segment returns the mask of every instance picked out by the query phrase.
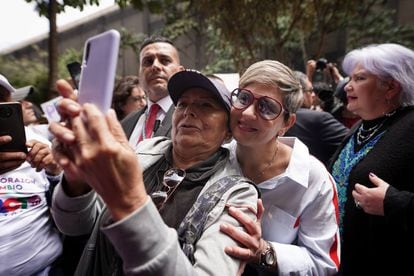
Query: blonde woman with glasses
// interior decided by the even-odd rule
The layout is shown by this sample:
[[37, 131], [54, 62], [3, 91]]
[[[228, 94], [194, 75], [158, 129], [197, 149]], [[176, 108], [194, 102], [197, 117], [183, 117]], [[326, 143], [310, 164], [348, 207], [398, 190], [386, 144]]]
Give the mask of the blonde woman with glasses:
[[223, 224], [221, 230], [240, 243], [243, 246], [228, 246], [225, 251], [230, 255], [250, 262], [249, 270], [257, 270], [265, 275], [335, 275], [339, 267], [339, 236], [337, 216], [338, 209], [335, 183], [323, 164], [309, 154], [308, 148], [298, 139], [293, 137], [283, 137], [284, 133], [295, 123], [296, 113], [301, 104], [303, 98], [301, 86], [291, 70], [280, 62], [269, 60], [265, 60], [252, 64], [240, 78], [239, 87], [230, 94], [232, 104], [230, 125], [235, 141], [229, 144], [231, 154], [230, 160], [239, 173], [253, 180], [261, 190], [264, 209], [260, 208], [261, 222], [256, 223], [234, 207], [228, 211], [244, 225], [249, 235], [229, 224]]

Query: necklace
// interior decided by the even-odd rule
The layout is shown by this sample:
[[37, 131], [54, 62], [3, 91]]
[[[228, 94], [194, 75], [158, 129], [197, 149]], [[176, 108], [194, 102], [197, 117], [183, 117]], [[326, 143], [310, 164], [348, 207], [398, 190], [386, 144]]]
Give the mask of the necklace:
[[359, 146], [365, 143], [373, 137], [382, 127], [387, 120], [389, 118], [393, 116], [397, 111], [396, 109], [392, 111], [387, 113], [384, 113], [384, 119], [379, 123], [367, 129], [365, 129], [364, 124], [363, 122], [358, 129], [356, 140], [356, 141]]
[[275, 151], [271, 160], [266, 166], [257, 176], [258, 177], [264, 176], [263, 175], [268, 168], [272, 165], [274, 161], [278, 151], [279, 145], [278, 141], [276, 141], [276, 147]]
[[368, 129], [364, 129], [363, 122], [361, 125], [358, 130], [357, 134], [357, 138], [356, 140], [358, 145], [360, 145], [366, 142], [374, 136], [383, 125], [386, 119], [385, 118], [382, 122]]

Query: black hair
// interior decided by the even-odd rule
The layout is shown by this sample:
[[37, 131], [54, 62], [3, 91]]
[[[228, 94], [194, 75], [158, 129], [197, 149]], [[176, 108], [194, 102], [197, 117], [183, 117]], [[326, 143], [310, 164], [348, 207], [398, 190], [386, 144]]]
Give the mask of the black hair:
[[171, 40], [165, 37], [158, 35], [152, 35], [146, 38], [145, 38], [140, 48], [140, 53], [144, 47], [145, 48], [148, 45], [155, 43], [161, 43], [159, 42], [168, 43], [175, 47], [175, 46]]
[[125, 117], [125, 113], [122, 109], [125, 105], [126, 104], [128, 99], [131, 95], [134, 88], [139, 87], [139, 78], [136, 76], [130, 75], [124, 77], [118, 81], [115, 87], [113, 95], [112, 106], [114, 109], [116, 113], [119, 120], [123, 119]]

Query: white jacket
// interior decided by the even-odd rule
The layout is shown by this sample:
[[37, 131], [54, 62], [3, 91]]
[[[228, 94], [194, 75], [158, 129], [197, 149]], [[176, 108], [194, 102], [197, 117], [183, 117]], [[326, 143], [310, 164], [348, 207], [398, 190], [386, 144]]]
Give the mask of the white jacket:
[[[338, 271], [340, 255], [340, 244], [338, 224], [338, 202], [335, 182], [332, 177], [321, 162], [309, 154], [308, 148], [298, 139], [293, 137], [280, 137], [279, 141], [290, 146], [293, 150], [289, 164], [285, 172], [268, 180], [258, 184], [262, 194], [262, 198], [265, 210], [262, 220], [262, 235], [263, 239], [270, 241], [276, 253], [279, 275], [334, 275]], [[227, 145], [231, 152], [230, 159], [232, 165], [241, 175], [242, 173], [235, 154], [236, 140]]]

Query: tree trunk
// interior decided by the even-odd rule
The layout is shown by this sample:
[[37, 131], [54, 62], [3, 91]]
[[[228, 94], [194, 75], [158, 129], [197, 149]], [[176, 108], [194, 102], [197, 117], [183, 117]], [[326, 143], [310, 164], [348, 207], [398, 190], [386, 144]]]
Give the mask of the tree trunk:
[[48, 93], [47, 98], [49, 99], [53, 98], [58, 95], [55, 86], [57, 78], [57, 60], [58, 56], [57, 33], [57, 9], [58, 5], [56, 0], [50, 0], [48, 7], [49, 30], [48, 51], [49, 55], [48, 62], [49, 67], [48, 80]]

